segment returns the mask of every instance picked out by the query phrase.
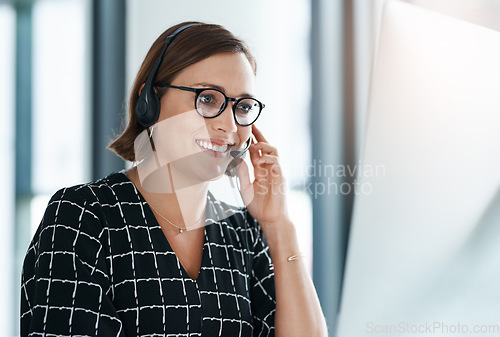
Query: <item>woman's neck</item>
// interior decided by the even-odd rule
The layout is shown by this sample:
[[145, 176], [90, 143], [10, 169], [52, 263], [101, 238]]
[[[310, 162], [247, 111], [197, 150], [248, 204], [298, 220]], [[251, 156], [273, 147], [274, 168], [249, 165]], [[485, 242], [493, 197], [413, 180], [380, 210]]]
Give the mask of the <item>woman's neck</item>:
[[[204, 215], [205, 210], [208, 190], [208, 182], [205, 182], [177, 189], [172, 187], [170, 183], [161, 182], [170, 186], [161, 190], [163, 193], [156, 193], [151, 191], [143, 185], [136, 166], [127, 171], [127, 175], [151, 207], [154, 212], [162, 218], [165, 219], [179, 227], [188, 229], [197, 228], [204, 225]], [[164, 193], [167, 191], [171, 193]]]

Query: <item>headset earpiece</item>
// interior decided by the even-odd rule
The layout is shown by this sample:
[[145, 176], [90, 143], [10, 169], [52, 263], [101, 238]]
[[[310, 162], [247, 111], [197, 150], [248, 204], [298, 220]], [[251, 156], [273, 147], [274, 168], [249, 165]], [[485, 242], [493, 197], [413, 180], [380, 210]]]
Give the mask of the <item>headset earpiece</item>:
[[154, 89], [154, 81], [166, 51], [169, 45], [178, 34], [191, 26], [198, 25], [198, 23], [183, 25], [166, 38], [165, 45], [161, 52], [149, 74], [143, 87], [135, 107], [136, 117], [139, 124], [146, 128], [150, 127], [156, 123], [159, 117], [161, 108], [160, 104], [160, 100]]
[[156, 94], [151, 84], [145, 83], [138, 100], [135, 108], [137, 120], [143, 127], [147, 128], [155, 124], [159, 117], [160, 111], [160, 102], [159, 98]]

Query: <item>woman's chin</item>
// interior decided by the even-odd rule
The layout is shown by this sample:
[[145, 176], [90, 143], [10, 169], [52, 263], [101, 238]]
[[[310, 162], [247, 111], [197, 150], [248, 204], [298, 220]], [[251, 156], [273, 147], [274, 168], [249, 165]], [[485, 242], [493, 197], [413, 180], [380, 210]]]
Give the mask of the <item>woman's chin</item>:
[[182, 168], [178, 167], [179, 171], [177, 172], [182, 172], [186, 183], [189, 180], [192, 185], [201, 183], [206, 182], [216, 181], [223, 177], [230, 163], [230, 159], [226, 158], [226, 160], [213, 160], [216, 158], [210, 158], [212, 159], [205, 160], [197, 165]]
[[203, 172], [201, 175], [202, 180], [207, 181], [216, 181], [223, 177], [225, 173], [228, 166], [229, 165], [220, 166], [222, 165], [214, 165], [208, 170]]

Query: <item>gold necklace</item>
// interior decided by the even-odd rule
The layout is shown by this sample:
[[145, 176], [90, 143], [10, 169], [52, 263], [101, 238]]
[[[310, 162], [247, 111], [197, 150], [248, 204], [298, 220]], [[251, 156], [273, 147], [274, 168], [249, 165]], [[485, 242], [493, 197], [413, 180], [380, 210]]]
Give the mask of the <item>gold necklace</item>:
[[158, 215], [163, 219], [165, 220], [171, 225], [179, 230], [179, 233], [183, 233], [184, 230], [187, 230], [197, 224], [201, 219], [204, 215], [204, 212], [202, 212], [199, 218], [192, 224], [188, 226], [182, 227], [178, 226], [165, 217], [156, 210], [152, 205], [148, 203], [149, 207]]

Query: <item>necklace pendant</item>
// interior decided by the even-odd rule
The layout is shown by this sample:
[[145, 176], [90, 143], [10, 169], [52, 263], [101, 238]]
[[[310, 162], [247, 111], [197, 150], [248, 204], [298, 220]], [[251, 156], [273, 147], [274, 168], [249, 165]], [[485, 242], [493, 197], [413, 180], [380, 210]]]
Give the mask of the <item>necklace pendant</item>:
[[183, 229], [179, 229], [179, 233], [183, 233]]

